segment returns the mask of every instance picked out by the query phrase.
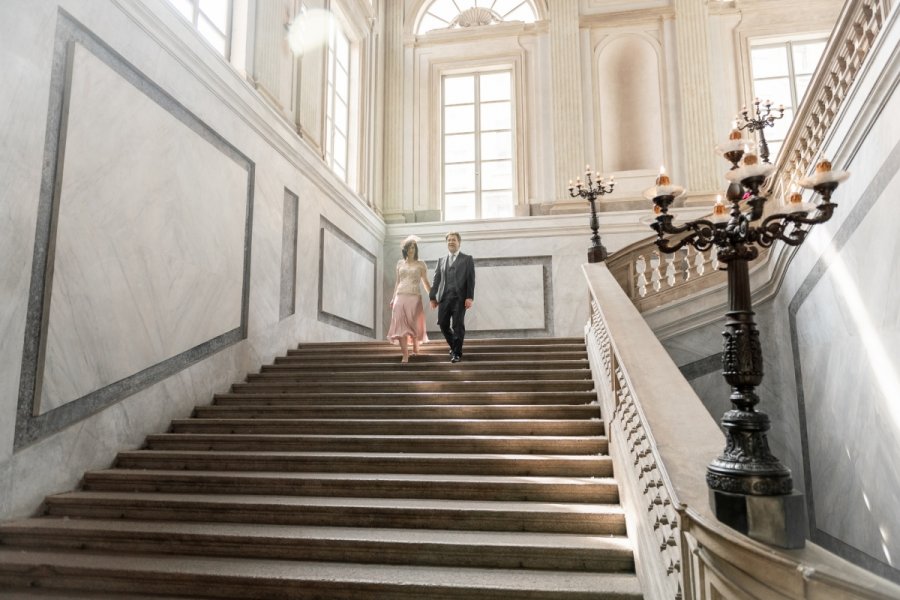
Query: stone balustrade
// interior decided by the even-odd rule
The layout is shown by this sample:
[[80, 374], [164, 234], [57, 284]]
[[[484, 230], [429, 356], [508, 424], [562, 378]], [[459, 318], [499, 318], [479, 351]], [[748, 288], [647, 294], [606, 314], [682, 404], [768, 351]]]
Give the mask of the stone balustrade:
[[673, 600], [704, 600], [717, 598], [776, 599], [852, 598], [882, 600], [900, 597], [900, 587], [840, 558], [810, 542], [801, 550], [783, 550], [752, 540], [716, 520], [709, 507], [705, 477], [707, 464], [723, 450], [725, 442], [722, 432], [629, 298], [604, 263], [582, 265], [591, 302], [590, 319], [585, 329], [588, 354], [609, 442], [609, 451], [620, 488], [620, 502], [625, 510], [627, 527], [634, 544], [636, 568], [645, 598]]

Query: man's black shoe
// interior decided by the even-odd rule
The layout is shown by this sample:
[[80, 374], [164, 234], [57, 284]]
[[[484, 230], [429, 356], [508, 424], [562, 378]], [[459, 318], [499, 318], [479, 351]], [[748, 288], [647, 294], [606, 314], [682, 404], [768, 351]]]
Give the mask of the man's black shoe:
[[450, 361], [452, 363], [458, 363], [460, 360], [460, 356], [454, 354], [454, 355], [451, 356]]

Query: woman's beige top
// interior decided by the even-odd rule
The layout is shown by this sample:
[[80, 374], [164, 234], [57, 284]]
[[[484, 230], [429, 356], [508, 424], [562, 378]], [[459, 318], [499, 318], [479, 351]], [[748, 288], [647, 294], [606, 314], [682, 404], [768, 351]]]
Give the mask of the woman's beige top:
[[420, 295], [420, 290], [419, 286], [421, 278], [427, 277], [427, 268], [424, 262], [418, 261], [409, 264], [405, 259], [401, 259], [397, 265], [397, 278], [398, 284], [396, 290], [396, 294]]

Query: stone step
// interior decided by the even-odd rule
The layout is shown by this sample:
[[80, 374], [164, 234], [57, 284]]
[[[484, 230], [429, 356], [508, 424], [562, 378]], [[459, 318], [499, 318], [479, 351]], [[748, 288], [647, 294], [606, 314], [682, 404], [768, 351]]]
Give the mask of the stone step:
[[[465, 342], [467, 346], [491, 346], [510, 347], [529, 346], [552, 347], [572, 345], [584, 347], [586, 340], [582, 337], [510, 338], [489, 338], [467, 337]], [[398, 346], [386, 340], [374, 340], [370, 341], [324, 342], [305, 342], [298, 344], [298, 348], [394, 348]], [[434, 347], [445, 348], [445, 343], [443, 339], [439, 338], [421, 345], [424, 349]]]
[[192, 419], [173, 419], [169, 430], [174, 433], [235, 433], [258, 434], [371, 435], [401, 435], [411, 432], [421, 435], [462, 435], [581, 436], [604, 435], [604, 424], [602, 420], [500, 419], [324, 419]]
[[374, 393], [365, 391], [328, 393], [298, 393], [294, 392], [274, 394], [245, 391], [238, 393], [233, 392], [216, 394], [213, 401], [217, 405], [253, 404], [254, 405], [290, 406], [311, 404], [315, 405], [328, 404], [333, 406], [352, 405], [383, 405], [387, 404], [404, 405], [434, 405], [438, 404], [467, 405], [500, 405], [513, 404], [517, 405], [576, 404], [588, 404], [597, 400], [596, 391], [549, 391], [531, 392], [527, 391], [515, 392], [501, 391], [479, 392], [400, 392], [392, 393], [384, 392]]
[[256, 524], [127, 521], [123, 520], [36, 518], [0, 526], [0, 545], [29, 549], [63, 549], [126, 553], [147, 553], [218, 556], [305, 561], [333, 561], [363, 564], [406, 565], [512, 569], [549, 569], [582, 572], [633, 572], [634, 566], [631, 544], [624, 536], [587, 536], [575, 534], [562, 534], [373, 528], [314, 527]]
[[589, 369], [588, 360], [554, 360], [533, 362], [491, 361], [452, 363], [448, 360], [436, 361], [418, 361], [419, 355], [411, 356], [408, 363], [401, 363], [399, 354], [393, 362], [356, 362], [308, 363], [304, 361], [279, 362], [261, 367], [261, 374], [368, 373], [416, 373], [422, 376], [426, 374], [430, 376], [449, 371], [461, 371], [468, 373], [475, 371], [488, 371], [521, 370], [527, 366], [527, 371], [556, 371], [563, 372], [569, 370], [581, 371]]
[[[448, 362], [448, 368], [444, 369], [421, 370], [414, 367], [409, 369], [381, 369], [373, 371], [329, 371], [324, 369], [312, 371], [271, 371], [247, 375], [246, 382], [364, 382], [419, 382], [426, 378], [429, 382], [460, 381], [505, 381], [588, 380], [592, 377], [588, 368], [545, 370], [540, 369], [514, 370], [471, 369], [466, 366], [461, 368]], [[450, 369], [450, 365], [458, 368]]]
[[223, 494], [179, 494], [76, 491], [47, 497], [45, 501], [46, 514], [57, 517], [176, 521], [200, 521], [230, 523], [260, 523], [292, 525], [466, 530], [487, 531], [515, 531], [604, 535], [625, 535], [624, 513], [620, 506], [611, 504], [441, 500], [437, 499], [276, 496]]
[[608, 439], [602, 436], [528, 436], [432, 435], [313, 435], [181, 433], [149, 434], [144, 445], [147, 449], [282, 452], [345, 452], [487, 454], [524, 454], [587, 455], [606, 454], [608, 450]]
[[342, 418], [355, 419], [451, 419], [590, 419], [600, 417], [600, 404], [524, 405], [508, 404], [502, 405], [338, 405], [326, 404], [298, 406], [259, 406], [248, 403], [241, 405], [216, 405], [197, 407], [192, 417], [203, 419], [211, 418], [274, 419], [292, 419], [303, 418], [336, 419]]
[[363, 392], [396, 392], [400, 393], [421, 392], [480, 392], [509, 391], [521, 392], [540, 391], [590, 391], [594, 389], [594, 383], [591, 379], [526, 381], [506, 380], [473, 380], [451, 381], [432, 381], [423, 379], [414, 381], [401, 381], [385, 382], [376, 380], [367, 382], [330, 382], [326, 381], [289, 383], [260, 382], [236, 383], [232, 385], [232, 392], [304, 392], [308, 393]]
[[398, 348], [383, 341], [303, 345], [194, 412], [193, 418], [173, 420], [170, 433], [148, 435], [144, 449], [119, 453], [115, 468], [85, 473], [82, 490], [46, 498], [43, 517], [0, 525], [0, 598], [146, 600], [150, 597], [280, 599], [526, 600], [632, 599], [641, 597], [612, 465], [582, 338], [546, 340], [472, 339], [462, 363], [450, 364], [444, 343], [427, 343], [409, 364], [400, 365]]
[[319, 496], [459, 500], [618, 503], [618, 489], [612, 478], [520, 477], [516, 478], [474, 475], [371, 474], [321, 473], [250, 473], [232, 472], [111, 469], [85, 473], [82, 488], [89, 491], [184, 493], [259, 495]]
[[405, 473], [475, 475], [587, 477], [612, 477], [612, 462], [608, 456], [533, 455], [527, 454], [455, 454], [348, 452], [274, 452], [134, 450], [119, 453], [115, 462], [117, 468], [144, 469], [284, 472]]
[[[322, 352], [307, 350], [291, 350], [284, 356], [274, 358], [274, 364], [334, 364], [343, 360], [345, 365], [349, 357], [355, 363], [371, 364], [376, 363], [380, 365], [398, 363], [401, 355], [398, 347], [381, 351], [365, 350], [359, 351], [347, 350], [336, 355], [331, 352]], [[581, 350], [529, 351], [508, 352], [504, 351], [483, 351], [476, 348], [466, 348], [464, 363], [469, 364], [495, 364], [501, 362], [513, 364], [537, 364], [548, 361], [576, 361], [587, 360], [587, 354], [582, 345]], [[421, 350], [408, 365], [419, 365], [429, 363], [450, 365], [448, 351], [445, 347], [440, 349], [431, 349]]]
[[[464, 348], [464, 355], [468, 356], [470, 352], [479, 354], [486, 353], [502, 356], [506, 355], [511, 357], [520, 353], [538, 353], [545, 357], [561, 352], [585, 352], [585, 346], [583, 342], [579, 344], [556, 344], [552, 345], [526, 344], [503, 345], [499, 344], [470, 344], [467, 339]], [[310, 346], [305, 345], [287, 351], [287, 356], [296, 356], [312, 354], [342, 356], [356, 356], [370, 354], [381, 354], [397, 356], [401, 352], [399, 346], [380, 343], [368, 345], [334, 345]], [[420, 354], [448, 355], [449, 347], [444, 343], [430, 343], [420, 347]]]
[[210, 598], [239, 598], [247, 600], [310, 599], [349, 600], [367, 598], [383, 600], [407, 600], [425, 598], [448, 600], [630, 600], [642, 598], [636, 575], [624, 573], [602, 573], [516, 569], [489, 569], [384, 565], [361, 565], [356, 563], [312, 562], [240, 558], [108, 553], [66, 553], [49, 551], [2, 549], [0, 553], [0, 588], [50, 588], [111, 593], [182, 595]]
[[[120, 593], [114, 593], [106, 591], [100, 592], [81, 592], [69, 590], [36, 589], [30, 588], [18, 588], [0, 589], [0, 600], [160, 600], [160, 596], [154, 595], [135, 594], [126, 592]], [[165, 600], [196, 600], [196, 597], [166, 595]]]

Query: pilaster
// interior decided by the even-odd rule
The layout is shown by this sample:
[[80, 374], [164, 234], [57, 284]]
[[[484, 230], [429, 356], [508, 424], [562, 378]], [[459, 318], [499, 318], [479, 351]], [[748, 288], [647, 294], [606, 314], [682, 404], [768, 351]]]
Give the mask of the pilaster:
[[708, 6], [706, 0], [673, 0], [676, 11], [675, 26], [681, 111], [682, 147], [682, 160], [686, 168], [686, 186], [690, 192], [711, 192], [720, 187], [721, 178], [718, 174], [713, 149], [716, 143], [713, 122], [712, 91], [710, 79], [709, 40], [709, 23]]
[[555, 0], [551, 5], [550, 20], [551, 60], [553, 95], [553, 105], [552, 109], [554, 144], [554, 201], [563, 198], [568, 180], [581, 171], [585, 164], [584, 153], [583, 126], [584, 114], [582, 100], [581, 56], [579, 46], [579, 0]]
[[383, 141], [383, 213], [388, 220], [402, 212], [403, 181], [402, 177], [403, 145], [403, 130], [404, 50], [403, 35], [404, 15], [403, 2], [385, 2], [384, 49], [384, 120]]

